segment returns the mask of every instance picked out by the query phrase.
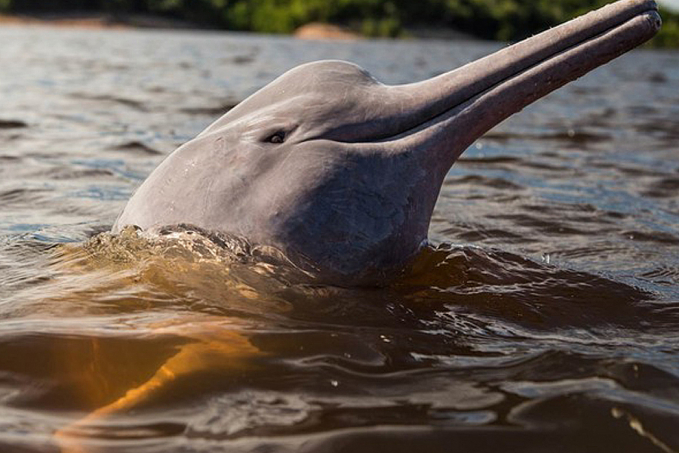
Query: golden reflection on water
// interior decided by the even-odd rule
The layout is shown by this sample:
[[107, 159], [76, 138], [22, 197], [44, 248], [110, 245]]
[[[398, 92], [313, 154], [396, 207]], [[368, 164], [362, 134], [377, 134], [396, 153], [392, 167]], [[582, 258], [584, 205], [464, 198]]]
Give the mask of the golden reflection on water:
[[[150, 377], [146, 378], [147, 373], [121, 376], [106, 372], [105, 367], [111, 365], [111, 355], [117, 355], [115, 351], [102, 352], [98, 347], [97, 340], [92, 340], [92, 354], [88, 363], [84, 363], [80, 360], [70, 360], [69, 353], [65, 354], [64, 366], [72, 373], [84, 373], [87, 377], [80, 387], [82, 397], [93, 404], [97, 408], [84, 417], [56, 431], [55, 438], [64, 453], [87, 452], [88, 450], [79, 443], [80, 433], [87, 433], [88, 427], [111, 415], [125, 411], [133, 410], [139, 405], [151, 399], [179, 378], [204, 371], [226, 370], [230, 372], [238, 372], [250, 366], [250, 360], [261, 352], [249, 342], [246, 336], [237, 331], [230, 330], [223, 320], [191, 320], [190, 323], [178, 319], [179, 324], [167, 326], [151, 326], [156, 335], [167, 335], [172, 343], [177, 337], [192, 342], [175, 346], [176, 353], [167, 359]], [[156, 361], [157, 357], [140, 356], [135, 359], [137, 363]], [[104, 367], [98, 366], [103, 363]]]
[[[149, 312], [146, 322], [127, 324], [126, 337], [155, 343], [153, 348], [130, 348], [128, 343], [109, 342], [95, 336], [76, 342], [61, 342], [53, 352], [61, 369], [52, 370], [53, 374], [72, 381], [71, 385], [77, 389], [76, 399], [91, 410], [88, 414], [57, 430], [54, 438], [64, 453], [83, 453], [90, 450], [80, 442], [91, 428], [102, 424], [107, 417], [135, 409], [140, 405], [151, 401], [179, 379], [198, 373], [208, 372], [222, 376], [242, 372], [254, 366], [253, 360], [263, 353], [249, 341], [248, 330], [254, 327], [253, 320], [203, 312], [195, 305], [230, 300], [229, 309], [243, 309], [252, 313], [286, 311], [286, 303], [264, 294], [273, 281], [257, 290], [230, 273], [238, 257], [231, 251], [217, 247], [204, 237], [190, 234], [165, 240], [151, 240], [143, 237], [130, 227], [120, 235], [101, 234], [82, 245], [65, 245], [58, 249], [53, 269], [56, 275], [48, 288], [42, 288], [41, 293], [54, 295], [41, 301], [41, 306], [60, 307], [59, 312], [115, 313], [118, 317], [141, 310]], [[164, 304], [171, 308], [170, 317], [164, 312], [157, 321], [153, 316]], [[265, 272], [250, 265], [248, 271], [251, 277]]]

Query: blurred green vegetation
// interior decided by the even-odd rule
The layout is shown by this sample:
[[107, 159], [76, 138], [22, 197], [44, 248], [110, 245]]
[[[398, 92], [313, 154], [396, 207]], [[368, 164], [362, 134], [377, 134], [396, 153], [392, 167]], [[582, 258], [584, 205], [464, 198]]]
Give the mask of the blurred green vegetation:
[[[122, 18], [127, 14], [154, 14], [185, 20], [212, 27], [271, 33], [290, 33], [300, 26], [310, 22], [324, 22], [344, 25], [366, 36], [394, 37], [407, 35], [408, 27], [452, 28], [480, 38], [507, 41], [516, 41], [611, 2], [604, 0], [353, 0], [63, 0], [57, 1], [31, 0], [0, 0], [0, 12], [16, 12], [102, 11]], [[679, 14], [661, 10], [665, 27], [649, 45], [659, 47], [679, 47]]]

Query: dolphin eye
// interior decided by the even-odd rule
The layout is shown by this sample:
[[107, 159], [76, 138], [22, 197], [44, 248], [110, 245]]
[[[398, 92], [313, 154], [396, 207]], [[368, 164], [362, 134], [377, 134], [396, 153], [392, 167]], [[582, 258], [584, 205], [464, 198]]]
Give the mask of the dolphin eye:
[[267, 142], [277, 144], [283, 143], [285, 139], [286, 134], [285, 131], [277, 131], [266, 139]]

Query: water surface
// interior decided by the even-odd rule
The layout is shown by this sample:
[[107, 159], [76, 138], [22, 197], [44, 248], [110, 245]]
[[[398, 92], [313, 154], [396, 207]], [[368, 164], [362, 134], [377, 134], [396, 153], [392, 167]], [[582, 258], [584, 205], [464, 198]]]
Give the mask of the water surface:
[[430, 229], [431, 244], [402, 278], [385, 288], [342, 288], [321, 285], [266, 251], [187, 230], [155, 243], [131, 230], [118, 238], [105, 234], [134, 189], [166, 155], [249, 94], [288, 69], [306, 61], [335, 58], [357, 62], [387, 84], [428, 78], [500, 48], [496, 43], [399, 41], [307, 42], [281, 37], [196, 32], [98, 31], [0, 27], [0, 322], [0, 449], [4, 451], [139, 452], [308, 451], [586, 451], [679, 452], [679, 174], [679, 53], [638, 50], [553, 94], [493, 130], [466, 152], [446, 178]]

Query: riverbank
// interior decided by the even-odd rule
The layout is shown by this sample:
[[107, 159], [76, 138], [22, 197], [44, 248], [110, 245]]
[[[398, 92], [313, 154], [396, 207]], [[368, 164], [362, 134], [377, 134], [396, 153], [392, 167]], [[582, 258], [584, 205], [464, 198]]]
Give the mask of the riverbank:
[[21, 26], [41, 26], [87, 28], [95, 29], [136, 28], [183, 29], [194, 29], [207, 28], [197, 23], [168, 18], [156, 15], [129, 15], [119, 16], [110, 14], [88, 13], [54, 13], [50, 14], [0, 14], [0, 25]]

